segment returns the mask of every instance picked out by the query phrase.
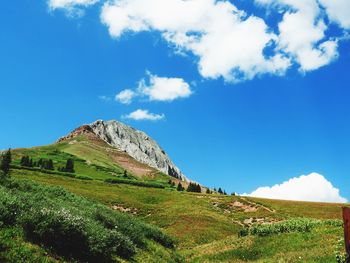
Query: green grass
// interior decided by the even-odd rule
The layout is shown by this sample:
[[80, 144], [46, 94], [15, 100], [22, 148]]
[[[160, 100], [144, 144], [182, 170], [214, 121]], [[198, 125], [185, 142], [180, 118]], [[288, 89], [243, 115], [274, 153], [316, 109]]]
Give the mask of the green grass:
[[[155, 241], [147, 239], [145, 242], [147, 249], [136, 248], [136, 253], [133, 258], [136, 262], [208, 262], [335, 262], [335, 247], [342, 236], [341, 215], [341, 204], [335, 204], [284, 201], [221, 195], [179, 192], [168, 185], [169, 177], [161, 173], [154, 173], [150, 176], [141, 179], [131, 173], [129, 178], [122, 178], [123, 169], [109, 154], [109, 146], [102, 144], [95, 144], [79, 137], [76, 144], [64, 143], [39, 148], [14, 150], [14, 155], [17, 163], [21, 155], [28, 155], [37, 158], [52, 158], [56, 166], [63, 165], [67, 158], [74, 158], [76, 166], [75, 179], [58, 173], [49, 174], [45, 171], [18, 169], [12, 170], [12, 176], [20, 180], [29, 179], [44, 185], [60, 186], [79, 196], [114, 209], [124, 211], [148, 224], [159, 227], [162, 231], [176, 240], [176, 250], [168, 249]], [[247, 210], [241, 206], [234, 205], [236, 202], [255, 209]], [[269, 225], [260, 225], [258, 220], [269, 221]], [[248, 231], [246, 220], [253, 222]], [[247, 236], [241, 237], [242, 231], [246, 231]]]
[[54, 187], [42, 186], [27, 180], [12, 179], [8, 181], [3, 181], [0, 187], [0, 224], [4, 227], [16, 227], [23, 231], [26, 240], [42, 246], [52, 253], [65, 258], [87, 262], [112, 262], [115, 257], [128, 258], [135, 256], [138, 250], [147, 249], [147, 245], [151, 242], [157, 243], [165, 248], [172, 249], [174, 245], [174, 240], [155, 227], [144, 223], [137, 219], [109, 208], [98, 203], [74, 195], [60, 187]]
[[[239, 197], [197, 194], [184, 192], [180, 193], [169, 189], [144, 188], [130, 185], [110, 185], [95, 181], [80, 181], [58, 176], [51, 176], [44, 174], [31, 174], [25, 173], [15, 177], [24, 178], [31, 178], [36, 181], [48, 184], [61, 185], [75, 193], [103, 203], [109, 206], [120, 205], [126, 208], [136, 208], [138, 217], [147, 222], [161, 227], [165, 232], [178, 240], [178, 247], [185, 257], [190, 259], [204, 253], [205, 257], [199, 257], [198, 262], [204, 259], [209, 262], [216, 261], [215, 257], [221, 254], [220, 250], [223, 250], [221, 257], [231, 258], [232, 254], [226, 254], [225, 250], [237, 250], [236, 243], [247, 242], [246, 251], [242, 248], [243, 254], [251, 251], [253, 257], [256, 252], [251, 246], [249, 242], [269, 240], [263, 250], [273, 251], [273, 256], [263, 254], [258, 258], [278, 257], [279, 253], [277, 248], [283, 243], [287, 252], [294, 237], [313, 237], [310, 242], [314, 245], [315, 256], [334, 258], [332, 247], [342, 235], [342, 229], [340, 225], [333, 226], [326, 223], [321, 227], [314, 227], [311, 232], [301, 233], [287, 233], [270, 237], [250, 236], [246, 238], [238, 238], [238, 234], [243, 228], [232, 221], [259, 215], [259, 211], [252, 213], [247, 213], [237, 210], [232, 214], [225, 213], [226, 204], [238, 200], [243, 201]], [[333, 204], [317, 204], [323, 207], [324, 214], [330, 214], [330, 219], [337, 218], [339, 223], [340, 215], [337, 210], [333, 210]], [[289, 252], [286, 258], [303, 256], [307, 252], [300, 243], [298, 249]], [[298, 214], [298, 218], [303, 216], [303, 212], [308, 205], [316, 206], [312, 203], [298, 203], [302, 208]], [[321, 245], [325, 247], [323, 235], [329, 235], [328, 249], [316, 248]], [[315, 210], [311, 218], [318, 219], [325, 219], [319, 211]], [[274, 213], [269, 213], [270, 218], [280, 219], [278, 210]], [[213, 255], [205, 255], [211, 246], [216, 247], [213, 251]], [[220, 240], [235, 240], [221, 245]], [[220, 202], [222, 208], [216, 208], [213, 204]], [[188, 251], [197, 251], [196, 256], [192, 256]], [[266, 215], [266, 211], [261, 209], [261, 215]], [[234, 260], [241, 261], [237, 255]], [[295, 202], [287, 202], [292, 205]], [[305, 215], [311, 215], [308, 211]], [[276, 240], [275, 244], [270, 240]], [[290, 218], [291, 214], [285, 217]], [[219, 242], [218, 247], [215, 246]]]
[[25, 240], [24, 234], [22, 229], [17, 227], [6, 227], [2, 226], [0, 229], [0, 262], [16, 263], [21, 262], [52, 263], [63, 260], [58, 257], [55, 258], [39, 246], [33, 244]]

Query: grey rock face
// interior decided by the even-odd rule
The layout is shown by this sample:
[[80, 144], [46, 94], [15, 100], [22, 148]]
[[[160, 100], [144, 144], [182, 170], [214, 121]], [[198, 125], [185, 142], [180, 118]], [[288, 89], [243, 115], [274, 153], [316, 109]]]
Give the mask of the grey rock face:
[[113, 120], [111, 121], [105, 121], [99, 120], [89, 125], [98, 137], [112, 146], [124, 151], [139, 162], [146, 164], [164, 173], [182, 180], [185, 181], [190, 181], [182, 173], [172, 162], [168, 156], [155, 141], [143, 132], [135, 129], [122, 123]]

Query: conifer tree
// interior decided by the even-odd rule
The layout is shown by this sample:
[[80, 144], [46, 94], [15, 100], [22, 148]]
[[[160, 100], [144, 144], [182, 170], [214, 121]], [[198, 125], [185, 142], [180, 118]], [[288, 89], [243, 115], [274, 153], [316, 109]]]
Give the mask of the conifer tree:
[[9, 173], [10, 169], [10, 165], [12, 161], [12, 157], [11, 150], [10, 148], [5, 154], [3, 154], [0, 165], [0, 169], [6, 177]]
[[177, 191], [184, 191], [184, 188], [180, 182], [177, 187]]
[[54, 170], [54, 167], [53, 162], [50, 158], [48, 161], [47, 159], [47, 165], [46, 169], [49, 170]]
[[219, 187], [218, 192], [219, 194], [223, 194], [223, 192], [221, 188], [222, 187]]
[[71, 173], [75, 173], [74, 166], [74, 160], [70, 158], [71, 159], [68, 159], [66, 163], [65, 172]]
[[201, 186], [199, 184], [193, 183], [191, 182], [188, 187], [187, 190], [189, 192], [196, 192], [201, 193]]

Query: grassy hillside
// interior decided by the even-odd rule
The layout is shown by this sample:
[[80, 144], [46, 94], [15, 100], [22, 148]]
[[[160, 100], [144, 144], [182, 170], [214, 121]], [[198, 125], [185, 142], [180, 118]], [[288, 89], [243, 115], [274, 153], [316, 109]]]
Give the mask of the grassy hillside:
[[[135, 254], [131, 257], [138, 262], [167, 262], [174, 261], [199, 262], [335, 262], [335, 253], [342, 248], [337, 248], [342, 235], [341, 208], [340, 204], [330, 204], [271, 200], [211, 194], [179, 192], [168, 183], [169, 177], [141, 164], [131, 158], [101, 142], [94, 142], [83, 137], [49, 146], [27, 149], [14, 150], [14, 168], [11, 176], [19, 181], [26, 180], [34, 181], [42, 185], [60, 186], [78, 196], [82, 196], [96, 205], [100, 204], [115, 213], [121, 213], [158, 227], [168, 236], [175, 240], [175, 249], [168, 248], [152, 240], [146, 242], [146, 248], [136, 247]], [[54, 162], [55, 167], [63, 166], [67, 158], [74, 158], [76, 171], [74, 175], [63, 173], [18, 168], [20, 157], [27, 154], [35, 160], [42, 158], [51, 158]], [[19, 229], [11, 227], [5, 231], [14, 231], [24, 248], [29, 244]], [[32, 254], [40, 257], [48, 248], [34, 246]], [[123, 177], [124, 169], [128, 170], [128, 178]], [[107, 183], [108, 179], [116, 180], [114, 184]], [[115, 156], [124, 156], [120, 160]], [[117, 255], [118, 260], [125, 260]]]

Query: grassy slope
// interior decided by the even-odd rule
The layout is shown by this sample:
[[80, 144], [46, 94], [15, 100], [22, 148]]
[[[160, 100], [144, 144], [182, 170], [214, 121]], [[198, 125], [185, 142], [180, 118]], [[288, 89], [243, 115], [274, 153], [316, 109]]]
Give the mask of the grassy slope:
[[[175, 191], [169, 187], [162, 189], [140, 187], [129, 185], [111, 185], [104, 183], [102, 179], [113, 177], [123, 171], [122, 167], [114, 162], [106, 151], [101, 150], [104, 145], [100, 145], [92, 150], [89, 143], [80, 138], [83, 143], [73, 144], [66, 143], [31, 149], [15, 150], [15, 157], [19, 158], [20, 154], [27, 154], [37, 158], [47, 156], [55, 160], [55, 166], [63, 164], [68, 154], [73, 154], [77, 157], [76, 166], [77, 173], [87, 175], [95, 179], [91, 181], [86, 181], [60, 176], [25, 170], [15, 170], [12, 175], [17, 178], [29, 178], [42, 183], [52, 185], [60, 185], [75, 193], [103, 203], [112, 207], [127, 209], [138, 217], [149, 223], [160, 226], [165, 232], [178, 239], [178, 249], [188, 261], [199, 262], [243, 262], [247, 261], [268, 262], [329, 262], [334, 260], [334, 247], [342, 234], [342, 227], [327, 226], [317, 227], [309, 233], [292, 233], [261, 237], [254, 236], [238, 237], [238, 233], [244, 220], [252, 218], [263, 218], [269, 221], [277, 221], [301, 217], [324, 219], [341, 218], [340, 205], [333, 204], [298, 202], [245, 198], [228, 196], [182, 193]], [[165, 175], [158, 173], [142, 180], [155, 180], [164, 184], [170, 178]], [[235, 201], [256, 208], [246, 213], [244, 209], [233, 205]], [[141, 253], [139, 257], [140, 261], [152, 261], [152, 257]], [[89, 160], [95, 166], [86, 164], [85, 160]], [[108, 171], [99, 168], [104, 166]]]

